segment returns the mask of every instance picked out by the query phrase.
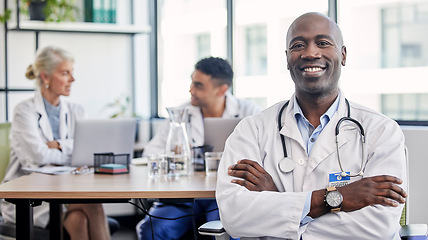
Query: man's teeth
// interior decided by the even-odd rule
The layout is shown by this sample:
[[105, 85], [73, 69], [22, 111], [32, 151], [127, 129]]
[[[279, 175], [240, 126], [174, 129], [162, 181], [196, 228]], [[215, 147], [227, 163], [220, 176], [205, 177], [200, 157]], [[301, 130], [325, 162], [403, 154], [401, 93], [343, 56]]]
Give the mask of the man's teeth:
[[319, 67], [311, 67], [309, 68], [304, 68], [304, 71], [307, 72], [315, 72], [323, 70]]

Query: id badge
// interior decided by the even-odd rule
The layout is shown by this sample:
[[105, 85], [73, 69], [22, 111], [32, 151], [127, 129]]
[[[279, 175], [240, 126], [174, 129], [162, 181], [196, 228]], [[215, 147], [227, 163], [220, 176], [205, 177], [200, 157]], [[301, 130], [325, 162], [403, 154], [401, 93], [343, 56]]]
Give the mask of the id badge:
[[[341, 172], [337, 173], [333, 173], [329, 174], [329, 187], [340, 187], [348, 185], [350, 182], [350, 176], [343, 176], [342, 177]], [[348, 174], [350, 174], [350, 172], [345, 172]]]

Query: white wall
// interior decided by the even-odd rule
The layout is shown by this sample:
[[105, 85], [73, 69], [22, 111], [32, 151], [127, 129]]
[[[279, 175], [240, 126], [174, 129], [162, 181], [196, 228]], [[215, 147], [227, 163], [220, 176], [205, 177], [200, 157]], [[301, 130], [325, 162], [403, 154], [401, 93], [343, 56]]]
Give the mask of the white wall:
[[[106, 117], [108, 111], [102, 108], [108, 103], [111, 103], [121, 96], [129, 96], [131, 80], [130, 36], [99, 34], [54, 33], [49, 33], [42, 32], [39, 36], [39, 48], [49, 45], [55, 45], [63, 48], [72, 53], [75, 59], [74, 70], [75, 81], [72, 86], [72, 90], [69, 100], [83, 105], [86, 111], [87, 117]], [[10, 87], [33, 87], [36, 81], [28, 81], [24, 76], [26, 67], [31, 63], [34, 55], [35, 44], [34, 41], [25, 41], [25, 39], [30, 39], [34, 33], [28, 32], [11, 32], [9, 35], [9, 79]], [[25, 43], [26, 47], [19, 47]], [[14, 84], [21, 83], [17, 86]]]
[[[39, 48], [49, 45], [56, 45], [70, 51], [75, 59], [74, 71], [75, 79], [69, 100], [83, 105], [85, 109], [87, 118], [106, 118], [118, 110], [105, 108], [107, 104], [112, 103], [116, 100], [131, 97], [135, 91], [135, 113], [143, 117], [149, 117], [149, 101], [150, 97], [149, 78], [150, 74], [149, 69], [149, 34], [137, 34], [133, 39], [131, 35], [119, 34], [79, 33], [49, 32], [39, 32]], [[33, 62], [36, 46], [36, 32], [9, 31], [7, 40], [8, 62], [8, 88], [34, 88], [36, 83], [25, 78], [26, 67]], [[149, 24], [148, 7], [148, 0], [134, 0], [134, 9], [129, 9], [127, 1], [120, 1], [117, 11], [123, 11], [118, 15], [120, 22], [116, 25], [129, 24], [130, 21], [123, 20], [125, 15], [129, 18], [131, 10], [134, 10], [135, 24], [145, 26]], [[4, 29], [3, 24], [0, 28], [0, 66], [0, 87], [4, 87], [5, 78], [4, 59], [5, 46]], [[17, 103], [33, 95], [32, 91], [24, 93], [9, 93], [9, 121], [11, 121], [13, 108]], [[1, 106], [0, 121], [5, 121], [4, 106], [4, 95], [0, 95], [0, 102]], [[132, 69], [132, 60], [135, 60], [135, 70]], [[135, 85], [132, 85], [132, 79], [135, 75]], [[8, 5], [13, 9], [15, 5], [13, 3]]]

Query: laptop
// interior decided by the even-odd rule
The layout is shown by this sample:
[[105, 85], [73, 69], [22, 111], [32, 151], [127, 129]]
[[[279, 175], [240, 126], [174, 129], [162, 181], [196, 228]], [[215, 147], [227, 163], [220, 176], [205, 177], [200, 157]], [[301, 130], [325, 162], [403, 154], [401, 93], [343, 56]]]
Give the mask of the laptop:
[[235, 127], [242, 118], [204, 118], [204, 145], [209, 145], [213, 146], [213, 152], [221, 152], [224, 150], [225, 142], [226, 140], [233, 131]]
[[74, 146], [71, 161], [71, 166], [94, 166], [94, 153], [102, 153], [111, 152], [115, 154], [130, 154], [130, 161], [133, 157], [136, 132], [136, 119], [85, 119], [81, 120], [77, 120], [76, 122], [74, 138]]

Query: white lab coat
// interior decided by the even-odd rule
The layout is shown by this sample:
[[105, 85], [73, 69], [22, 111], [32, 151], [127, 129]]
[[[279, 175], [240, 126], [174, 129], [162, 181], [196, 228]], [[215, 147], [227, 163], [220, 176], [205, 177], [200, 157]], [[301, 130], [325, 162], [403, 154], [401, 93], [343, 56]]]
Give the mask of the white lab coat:
[[[75, 124], [76, 120], [82, 118], [84, 114], [83, 108], [79, 105], [71, 103], [61, 100], [60, 123], [60, 139], [56, 139], [61, 144], [62, 152], [56, 149], [48, 148], [46, 142], [54, 140], [52, 131], [48, 117], [45, 108], [42, 95], [40, 91], [36, 91], [35, 96], [18, 104], [14, 110], [14, 116], [10, 132], [10, 143], [11, 147], [10, 162], [3, 182], [9, 181], [25, 174], [21, 167], [34, 168], [48, 164], [57, 164], [64, 165], [69, 164], [72, 152]], [[42, 207], [36, 207], [34, 211], [35, 221], [35, 225], [44, 227], [48, 219], [47, 208], [41, 211]], [[3, 201], [1, 205], [2, 214], [5, 219], [10, 222], [15, 222], [14, 209], [14, 205]], [[41, 223], [38, 216], [45, 215]]]
[[[328, 213], [303, 226], [299, 226], [307, 193], [314, 190], [323, 189], [328, 186], [328, 174], [341, 171], [338, 163], [335, 140], [335, 127], [340, 118], [347, 115], [347, 109], [343, 94], [341, 94], [339, 108], [316, 141], [308, 158], [293, 112], [293, 99], [283, 113], [281, 134], [285, 136], [287, 153], [295, 162], [296, 167], [292, 173], [282, 173], [277, 165], [284, 156], [277, 124], [277, 117], [284, 102], [279, 103], [260, 113], [242, 120], [235, 129], [227, 141], [218, 172], [216, 196], [222, 222], [228, 233], [235, 237], [248, 237], [248, 239], [300, 239], [300, 235], [304, 240], [319, 239], [399, 239], [399, 221], [403, 207], [403, 203], [397, 208], [378, 205], [366, 207], [358, 211], [348, 212]], [[393, 120], [362, 106], [351, 103], [351, 117], [359, 121], [365, 130], [366, 140], [364, 147], [365, 177], [387, 174], [402, 178], [404, 182], [401, 187], [407, 190], [406, 162], [404, 148], [404, 136], [400, 128]], [[272, 177], [280, 192], [265, 191], [261, 192], [250, 191], [241, 186], [231, 183], [232, 177], [227, 174], [227, 168], [241, 159], [256, 160]], [[344, 170], [355, 174], [360, 170], [361, 158], [361, 147], [360, 136], [355, 125], [346, 120], [340, 127], [339, 141], [340, 155]], [[352, 177], [351, 181], [358, 181], [362, 177]]]
[[[200, 146], [204, 145], [204, 139], [203, 116], [200, 108], [192, 105], [188, 102], [181, 106], [186, 108], [186, 114], [185, 118], [187, 122], [186, 126], [188, 131], [190, 144], [193, 146]], [[243, 118], [252, 115], [261, 111], [261, 110], [258, 106], [251, 103], [251, 102], [236, 98], [228, 90], [225, 95], [226, 97], [226, 106], [222, 116], [224, 118]], [[151, 154], [163, 153], [165, 151], [166, 143], [169, 131], [169, 121], [164, 121], [161, 126], [160, 125], [155, 135], [144, 148], [143, 156], [147, 156]]]

